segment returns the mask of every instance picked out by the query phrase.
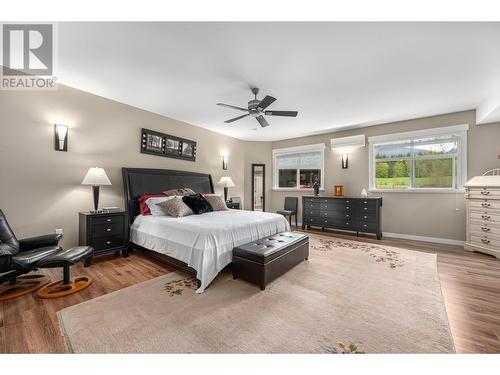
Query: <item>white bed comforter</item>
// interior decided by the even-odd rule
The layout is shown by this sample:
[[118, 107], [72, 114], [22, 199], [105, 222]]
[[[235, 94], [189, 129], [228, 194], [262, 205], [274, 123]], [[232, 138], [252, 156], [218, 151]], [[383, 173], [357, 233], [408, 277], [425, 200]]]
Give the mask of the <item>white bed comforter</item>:
[[197, 292], [201, 294], [221, 270], [232, 261], [232, 248], [271, 235], [290, 230], [289, 224], [283, 216], [278, 214], [261, 212], [238, 210], [228, 210], [176, 218], [168, 216], [147, 216], [139, 215], [131, 226], [130, 241], [140, 246], [169, 256], [184, 262], [197, 271], [197, 278], [201, 281], [201, 285]]

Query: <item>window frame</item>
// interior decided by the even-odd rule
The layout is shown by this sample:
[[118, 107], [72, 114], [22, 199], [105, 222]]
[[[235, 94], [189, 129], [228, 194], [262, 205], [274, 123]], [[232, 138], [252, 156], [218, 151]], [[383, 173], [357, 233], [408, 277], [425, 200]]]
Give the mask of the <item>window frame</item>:
[[300, 168], [297, 168], [297, 187], [279, 187], [279, 172], [277, 160], [278, 156], [283, 156], [300, 153], [320, 152], [321, 162], [321, 174], [320, 181], [321, 183], [320, 190], [324, 192], [324, 170], [325, 158], [324, 154], [325, 148], [324, 142], [319, 144], [315, 144], [275, 149], [272, 150], [273, 158], [273, 191], [312, 191], [314, 188], [300, 188]]
[[[467, 181], [467, 131], [470, 129], [468, 124], [457, 125], [406, 132], [370, 137], [368, 138], [369, 148], [369, 192], [382, 192], [386, 193], [390, 192], [419, 193], [455, 193], [464, 191], [464, 185]], [[376, 159], [374, 156], [374, 148], [385, 143], [395, 142], [409, 142], [412, 146], [415, 139], [438, 137], [441, 136], [454, 136], [458, 138], [457, 157], [453, 159], [453, 169], [457, 171], [453, 175], [453, 186], [458, 186], [451, 188], [420, 188], [412, 186], [414, 179], [414, 172], [413, 163], [411, 163], [410, 170], [410, 187], [403, 189], [377, 189], [375, 183], [375, 179], [376, 161], [390, 160], [388, 159]], [[447, 159], [451, 155], [441, 155], [415, 156], [412, 150], [412, 155], [408, 157], [395, 158], [391, 160], [422, 160]], [[455, 165], [456, 161], [459, 164], [457, 169]]]

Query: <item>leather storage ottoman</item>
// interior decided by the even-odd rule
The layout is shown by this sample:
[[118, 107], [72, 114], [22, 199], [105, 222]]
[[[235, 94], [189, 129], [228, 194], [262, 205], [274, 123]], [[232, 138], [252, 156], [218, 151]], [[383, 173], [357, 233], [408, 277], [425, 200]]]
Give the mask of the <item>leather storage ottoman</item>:
[[304, 234], [289, 232], [283, 232], [234, 248], [233, 253], [232, 270], [234, 278], [239, 278], [259, 285], [263, 291], [268, 283], [285, 273], [296, 265], [303, 261], [308, 259], [309, 253], [309, 245], [308, 236]]

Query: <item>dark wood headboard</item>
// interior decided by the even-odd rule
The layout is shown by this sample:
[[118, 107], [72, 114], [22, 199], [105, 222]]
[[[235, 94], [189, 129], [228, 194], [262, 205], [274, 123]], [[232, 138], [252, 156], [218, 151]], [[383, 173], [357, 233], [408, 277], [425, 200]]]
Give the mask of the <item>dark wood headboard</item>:
[[198, 193], [213, 193], [214, 191], [212, 179], [210, 174], [171, 170], [135, 168], [122, 168], [125, 202], [125, 206], [128, 211], [130, 225], [133, 219], [140, 214], [138, 199], [141, 195], [159, 193], [166, 190], [188, 187]]

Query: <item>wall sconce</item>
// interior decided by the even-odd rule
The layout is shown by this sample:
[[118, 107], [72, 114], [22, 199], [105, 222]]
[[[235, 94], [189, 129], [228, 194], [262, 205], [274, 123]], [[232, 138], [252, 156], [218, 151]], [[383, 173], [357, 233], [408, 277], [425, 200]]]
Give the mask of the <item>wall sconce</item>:
[[347, 169], [348, 167], [348, 153], [343, 153], [342, 156], [342, 169]]
[[338, 138], [331, 139], [331, 146], [332, 150], [336, 150], [337, 152], [341, 153], [342, 163], [342, 169], [348, 169], [348, 156], [349, 152], [356, 148], [360, 148], [365, 146], [365, 134], [360, 134], [362, 135], [357, 135], [353, 136]]
[[222, 155], [222, 166], [223, 170], [227, 170], [228, 168], [228, 155]]
[[54, 126], [55, 142], [55, 150], [60, 151], [67, 151], [68, 143], [68, 126], [64, 125], [55, 124]]

